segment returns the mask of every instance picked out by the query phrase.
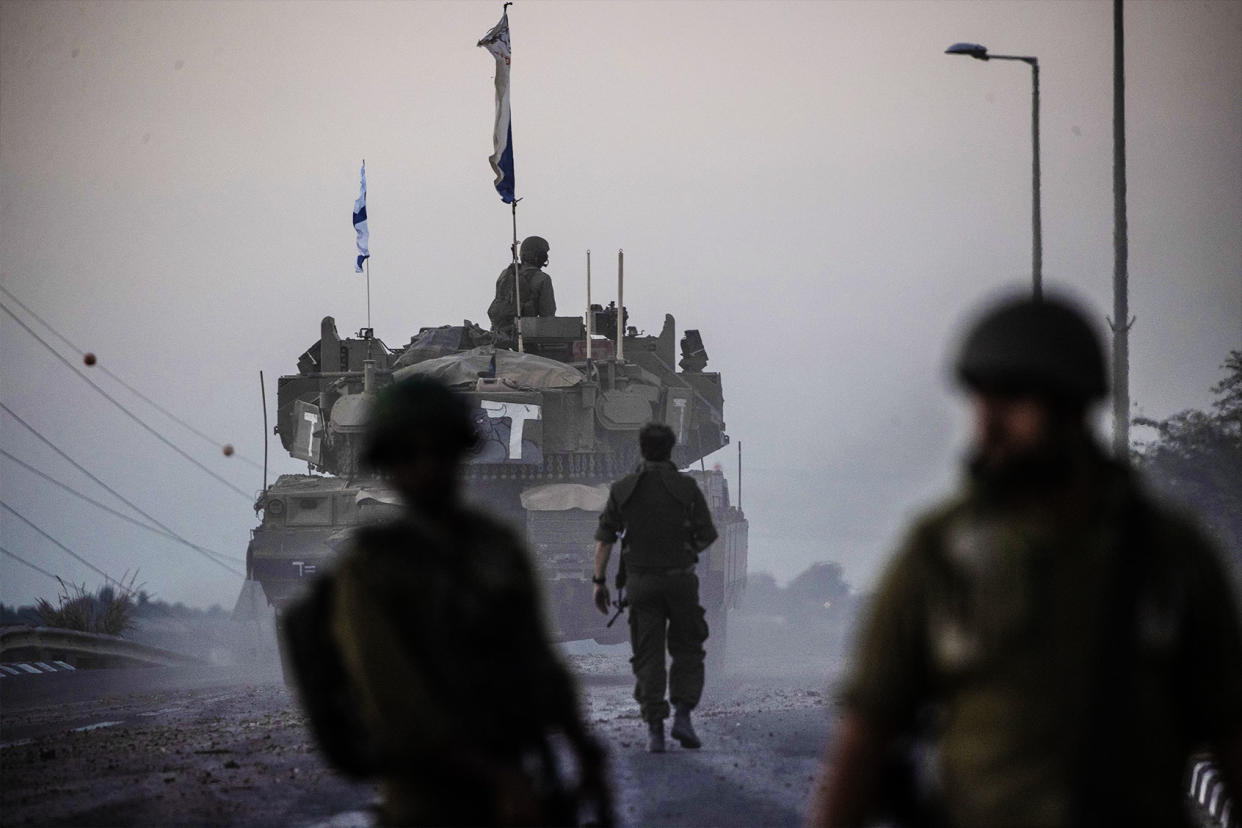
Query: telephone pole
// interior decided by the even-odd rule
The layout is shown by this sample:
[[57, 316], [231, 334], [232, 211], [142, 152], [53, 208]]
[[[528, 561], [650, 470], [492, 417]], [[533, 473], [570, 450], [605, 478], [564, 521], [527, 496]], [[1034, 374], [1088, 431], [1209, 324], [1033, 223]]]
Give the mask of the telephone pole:
[[1128, 332], [1134, 320], [1129, 317], [1128, 300], [1128, 234], [1126, 204], [1127, 181], [1126, 177], [1125, 126], [1123, 0], [1114, 0], [1114, 81], [1113, 85], [1114, 105], [1113, 129], [1114, 133], [1114, 238], [1115, 254], [1114, 277], [1114, 311], [1109, 323], [1113, 333], [1113, 454], [1118, 461], [1126, 462], [1129, 455], [1129, 439]]

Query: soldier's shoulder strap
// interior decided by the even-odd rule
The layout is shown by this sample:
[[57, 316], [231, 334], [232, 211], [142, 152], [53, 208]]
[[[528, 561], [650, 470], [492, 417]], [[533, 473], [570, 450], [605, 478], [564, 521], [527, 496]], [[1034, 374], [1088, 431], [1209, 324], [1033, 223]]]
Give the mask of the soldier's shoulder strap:
[[642, 471], [636, 471], [617, 480], [611, 487], [611, 495], [616, 501], [619, 506], [624, 506], [633, 494], [642, 475]]

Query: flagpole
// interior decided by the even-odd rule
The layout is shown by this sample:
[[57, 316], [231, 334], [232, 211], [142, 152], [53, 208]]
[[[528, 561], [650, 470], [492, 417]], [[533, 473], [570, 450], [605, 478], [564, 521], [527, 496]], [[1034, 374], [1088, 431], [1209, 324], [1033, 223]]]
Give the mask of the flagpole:
[[366, 310], [367, 328], [371, 330], [371, 295], [370, 286], [369, 263], [369, 256], [364, 262], [366, 274]]
[[520, 281], [519, 253], [516, 220], [517, 199], [514, 184], [512, 146], [512, 126], [510, 116], [509, 85], [511, 54], [507, 13], [507, 9], [511, 2], [504, 2], [501, 19], [476, 45], [485, 48], [495, 58], [496, 120], [493, 135], [493, 153], [489, 160], [496, 176], [494, 184], [503, 201], [511, 204], [512, 218], [512, 254], [514, 310], [514, 325], [519, 353], [524, 351]]
[[524, 352], [524, 343], [522, 327], [521, 301], [519, 271], [519, 250], [517, 237], [516, 216], [517, 203], [520, 199], [515, 198], [512, 203], [512, 223], [513, 231], [511, 248], [513, 259], [512, 263], [514, 279], [515, 313], [515, 319], [517, 342], [517, 349], [519, 353]]

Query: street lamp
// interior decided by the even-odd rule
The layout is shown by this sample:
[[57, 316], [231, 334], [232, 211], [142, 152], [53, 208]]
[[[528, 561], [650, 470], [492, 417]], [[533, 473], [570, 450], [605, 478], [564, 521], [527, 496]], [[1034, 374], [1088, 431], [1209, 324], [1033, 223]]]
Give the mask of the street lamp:
[[1031, 66], [1033, 83], [1032, 112], [1033, 169], [1033, 197], [1032, 208], [1033, 244], [1032, 261], [1033, 297], [1037, 300], [1042, 299], [1042, 240], [1040, 198], [1039, 83], [1039, 65], [1036, 57], [989, 54], [987, 48], [979, 44], [967, 43], [955, 43], [946, 50], [945, 54], [958, 55], [966, 55], [979, 60], [1012, 60], [1024, 62]]

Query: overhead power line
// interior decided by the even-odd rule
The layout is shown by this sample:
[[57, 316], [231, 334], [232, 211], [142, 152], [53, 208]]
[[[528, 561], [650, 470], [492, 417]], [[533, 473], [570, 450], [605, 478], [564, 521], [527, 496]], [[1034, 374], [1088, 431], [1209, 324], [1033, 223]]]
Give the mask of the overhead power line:
[[0, 302], [0, 308], [12, 318], [21, 327], [75, 374], [115, 406], [119, 410], [171, 449], [197, 467], [250, 502], [254, 500], [252, 496], [190, 455], [136, 415], [81, 372], [24, 322], [4, 303]]
[[16, 510], [6, 502], [0, 499], [0, 508], [4, 508], [32, 529], [66, 553], [105, 579], [105, 581], [113, 583], [124, 591], [128, 591], [123, 583], [114, 579], [101, 569], [51, 536], [41, 528]]
[[[0, 552], [9, 556], [29, 567], [55, 580], [63, 585], [64, 581], [61, 577], [45, 570], [0, 546]], [[188, 630], [189, 628], [185, 623], [184, 619], [178, 617], [169, 610], [159, 604], [150, 604], [164, 615]], [[128, 597], [133, 595], [132, 589], [126, 593]]]
[[[113, 372], [106, 365], [97, 364], [94, 369], [100, 371], [155, 409], [213, 446], [220, 447], [224, 442], [211, 437], [146, 395]], [[0, 290], [13, 302], [42, 325], [54, 336], [71, 349], [80, 355], [84, 355], [84, 350], [60, 333], [50, 324], [24, 303], [8, 289], [0, 285]], [[235, 452], [234, 457], [257, 469], [263, 469], [262, 464]]]
[[156, 526], [183, 541], [187, 545], [203, 554], [207, 559], [233, 573], [244, 577], [243, 573], [237, 571], [223, 562], [215, 559], [210, 551], [186, 541], [172, 529], [139, 507], [89, 471], [31, 426], [4, 403], [0, 401], [0, 408], [51, 449], [94, 482], [106, 490], [119, 500]]
[[13, 553], [0, 545], [0, 552], [11, 557], [30, 568], [58, 581], [61, 581], [60, 577], [36, 565]]
[[194, 544], [178, 535], [140, 521], [93, 498], [56, 479], [0, 447], [0, 454], [20, 466], [69, 493], [123, 520], [160, 536], [177, 542], [197, 551], [208, 553], [215, 557], [237, 563], [243, 563], [241, 558]]
[[[51, 536], [41, 528], [16, 510], [6, 502], [0, 499], [0, 506], [8, 511], [43, 537], [74, 558], [92, 570], [99, 574], [106, 580], [115, 584], [128, 594], [131, 590], [122, 583], [114, 579], [101, 569]], [[234, 574], [244, 577], [243, 573], [237, 571], [226, 565], [211, 559]]]

